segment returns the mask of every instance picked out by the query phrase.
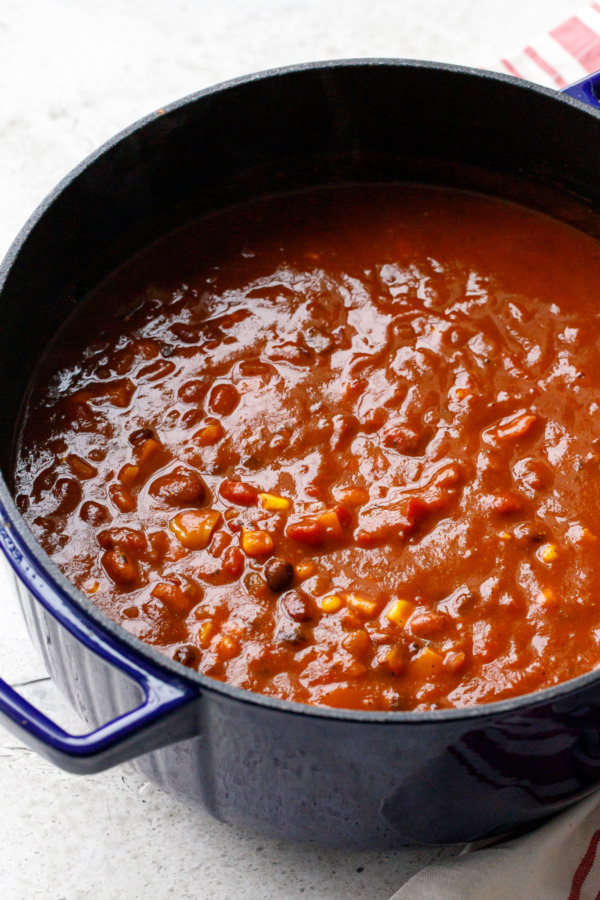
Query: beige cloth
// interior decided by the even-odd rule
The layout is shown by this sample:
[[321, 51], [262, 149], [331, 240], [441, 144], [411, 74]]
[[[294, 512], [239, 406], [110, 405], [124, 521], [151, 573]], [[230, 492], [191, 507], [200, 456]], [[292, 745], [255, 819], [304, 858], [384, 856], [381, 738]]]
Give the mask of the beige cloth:
[[418, 873], [393, 895], [392, 900], [600, 900], [600, 795], [594, 794], [527, 836], [486, 849], [462, 855], [444, 863], [434, 864]]

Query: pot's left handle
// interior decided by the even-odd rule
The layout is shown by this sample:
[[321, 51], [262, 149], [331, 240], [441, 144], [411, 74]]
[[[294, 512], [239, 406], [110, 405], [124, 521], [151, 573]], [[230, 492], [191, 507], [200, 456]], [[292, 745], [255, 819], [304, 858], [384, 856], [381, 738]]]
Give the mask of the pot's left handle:
[[596, 108], [600, 108], [600, 72], [596, 72], [589, 76], [564, 88], [560, 92], [568, 95], [586, 104]]
[[132, 652], [127, 645], [120, 644], [110, 635], [75, 611], [66, 601], [36, 570], [35, 561], [28, 559], [0, 519], [0, 545], [20, 581], [50, 613], [81, 643], [105, 662], [133, 680], [141, 690], [142, 700], [137, 707], [109, 721], [87, 734], [71, 735], [35, 707], [6, 682], [0, 679], [0, 721], [24, 743], [44, 757], [67, 771], [77, 774], [95, 773], [148, 752], [196, 735], [198, 731], [198, 689]]

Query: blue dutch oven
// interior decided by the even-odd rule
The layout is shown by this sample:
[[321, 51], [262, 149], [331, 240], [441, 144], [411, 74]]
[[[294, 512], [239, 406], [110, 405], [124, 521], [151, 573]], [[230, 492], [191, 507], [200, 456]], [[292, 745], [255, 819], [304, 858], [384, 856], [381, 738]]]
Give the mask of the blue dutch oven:
[[596, 234], [600, 233], [600, 76], [592, 76], [559, 94], [509, 77], [449, 66], [387, 60], [364, 60], [303, 65], [232, 81], [177, 102], [128, 129], [86, 160], [43, 202], [17, 238], [0, 270], [0, 469], [0, 544], [13, 569], [28, 627], [53, 679], [92, 728], [88, 734], [71, 736], [0, 681], [0, 714], [6, 727], [50, 761], [73, 773], [92, 773], [126, 761], [165, 790], [203, 806], [223, 821], [253, 827], [282, 838], [328, 845], [391, 847], [413, 842], [450, 844], [492, 836], [533, 824], [592, 792], [600, 783], [600, 673], [591, 673], [539, 693], [468, 709], [410, 713], [349, 711], [312, 707], [247, 692], [204, 677], [164, 657], [114, 624], [68, 582], [34, 540], [10, 497], [13, 439], [28, 381], [50, 337], [90, 289], [126, 258], [159, 236], [207, 212], [267, 194], [332, 183], [422, 180], [479, 189], [541, 208]]

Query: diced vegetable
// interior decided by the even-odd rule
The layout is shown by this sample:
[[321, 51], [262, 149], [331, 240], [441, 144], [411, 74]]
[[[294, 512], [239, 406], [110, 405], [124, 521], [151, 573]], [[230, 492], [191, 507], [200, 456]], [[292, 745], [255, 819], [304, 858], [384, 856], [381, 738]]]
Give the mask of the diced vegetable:
[[397, 600], [387, 611], [385, 615], [387, 619], [400, 627], [404, 627], [414, 611], [414, 604], [406, 600]]
[[260, 493], [258, 496], [264, 509], [270, 511], [278, 511], [290, 509], [291, 504], [289, 499], [269, 493]]
[[218, 511], [210, 509], [188, 510], [177, 514], [169, 523], [169, 527], [182, 546], [190, 550], [201, 550], [206, 548], [210, 543], [214, 530], [219, 524], [222, 518]]
[[443, 657], [435, 650], [429, 647], [425, 647], [421, 651], [411, 662], [410, 666], [411, 670], [415, 676], [425, 679], [432, 678], [443, 665]]
[[211, 446], [219, 442], [224, 436], [225, 432], [223, 427], [219, 421], [211, 421], [193, 435], [193, 440], [196, 445], [202, 447]]
[[348, 593], [345, 598], [348, 607], [361, 616], [367, 617], [372, 617], [377, 611], [378, 605], [374, 600], [358, 593]]
[[270, 555], [273, 552], [274, 546], [272, 538], [268, 532], [259, 530], [255, 531], [252, 530], [242, 529], [242, 548], [246, 555], [253, 558], [258, 558]]

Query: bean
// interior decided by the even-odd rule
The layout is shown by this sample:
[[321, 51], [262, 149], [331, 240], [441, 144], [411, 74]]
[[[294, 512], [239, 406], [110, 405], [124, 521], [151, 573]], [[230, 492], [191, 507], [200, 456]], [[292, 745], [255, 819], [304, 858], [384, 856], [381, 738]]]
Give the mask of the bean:
[[86, 523], [95, 527], [105, 524], [111, 520], [111, 516], [108, 510], [105, 506], [94, 501], [88, 501], [83, 504], [79, 512], [80, 518]]
[[410, 629], [413, 634], [418, 637], [427, 638], [437, 635], [444, 631], [447, 623], [445, 617], [441, 614], [432, 612], [422, 613], [413, 615], [410, 620]]
[[213, 387], [210, 394], [208, 404], [211, 410], [219, 416], [226, 416], [231, 414], [237, 406], [240, 400], [240, 394], [234, 386], [229, 384], [221, 384]]
[[292, 564], [288, 561], [278, 557], [274, 557], [268, 561], [265, 567], [265, 578], [269, 587], [275, 592], [283, 591], [290, 587], [293, 579], [294, 570]]
[[133, 560], [123, 550], [117, 549], [106, 550], [102, 557], [102, 564], [108, 576], [113, 582], [119, 586], [125, 587], [130, 586], [138, 580], [138, 571], [137, 566]]
[[248, 506], [256, 504], [260, 492], [254, 487], [245, 483], [231, 480], [225, 480], [220, 487], [219, 492], [224, 499], [229, 502], [234, 504]]
[[54, 511], [55, 515], [66, 515], [74, 511], [80, 502], [82, 495], [82, 490], [79, 482], [72, 478], [63, 477], [58, 479], [55, 484], [52, 493], [58, 504]]
[[198, 403], [202, 401], [208, 389], [208, 385], [206, 382], [199, 380], [192, 380], [183, 384], [178, 391], [178, 397], [183, 401], [187, 403]]
[[129, 443], [133, 446], [137, 446], [154, 437], [154, 433], [153, 429], [145, 427], [147, 428], [141, 428], [136, 430], [129, 435]]
[[163, 475], [154, 480], [150, 486], [149, 493], [169, 506], [186, 506], [192, 504], [201, 504], [206, 496], [206, 488], [200, 476], [193, 470], [180, 467], [168, 474]]
[[189, 645], [182, 645], [177, 647], [173, 655], [173, 659], [177, 662], [185, 666], [192, 668], [196, 668], [198, 663], [198, 651], [193, 647]]
[[243, 571], [245, 562], [243, 553], [238, 547], [230, 547], [223, 552], [222, 563], [222, 567], [226, 574], [233, 578], [239, 578]]
[[135, 557], [139, 557], [145, 553], [147, 549], [147, 541], [144, 533], [138, 530], [124, 527], [120, 528], [112, 528], [101, 531], [97, 537], [100, 546], [107, 550], [119, 549], [125, 551]]
[[122, 513], [132, 512], [136, 505], [135, 499], [129, 490], [120, 484], [112, 484], [109, 488], [109, 495], [113, 503]]
[[302, 591], [298, 590], [293, 590], [284, 595], [282, 599], [282, 605], [288, 616], [297, 622], [309, 621], [312, 618], [311, 601], [308, 595]]

